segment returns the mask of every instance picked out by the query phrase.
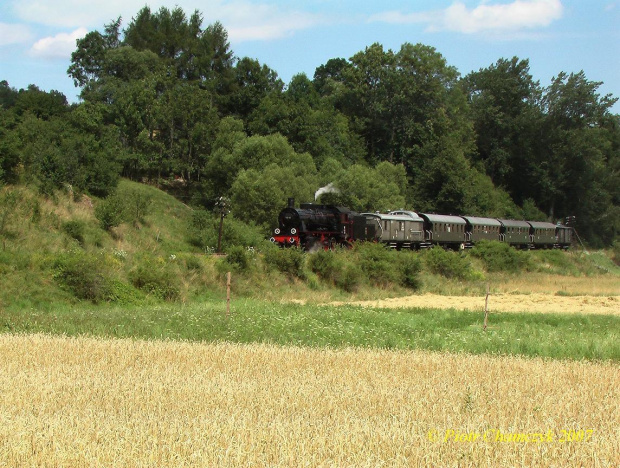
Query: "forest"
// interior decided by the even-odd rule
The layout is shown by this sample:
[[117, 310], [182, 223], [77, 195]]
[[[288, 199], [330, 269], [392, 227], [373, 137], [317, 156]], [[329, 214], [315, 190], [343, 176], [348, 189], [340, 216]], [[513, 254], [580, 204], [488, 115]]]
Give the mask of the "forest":
[[80, 103], [70, 104], [62, 93], [41, 91], [35, 84], [17, 91], [6, 81], [0, 82], [0, 195], [2, 186], [26, 184], [49, 196], [69, 185], [74, 193], [104, 198], [113, 197], [120, 177], [159, 186], [191, 206], [217, 211], [216, 200], [225, 198], [234, 219], [264, 229], [266, 237], [289, 196], [300, 202], [314, 202], [316, 190], [329, 184], [338, 190], [322, 196], [321, 202], [339, 204], [362, 212], [406, 208], [416, 211], [563, 222], [569, 218], [582, 238], [595, 247], [612, 245], [620, 231], [620, 116], [611, 110], [618, 98], [597, 92], [602, 83], [588, 80], [585, 74], [559, 71], [547, 87], [532, 79], [527, 58], [499, 58], [495, 64], [463, 76], [433, 46], [405, 43], [395, 52], [375, 42], [349, 58], [333, 58], [316, 68], [313, 78], [300, 73], [285, 84], [274, 70], [252, 58], [235, 56], [222, 23], [204, 24], [203, 15], [197, 11], [188, 16], [181, 8], [152, 10], [145, 6], [125, 26], [121, 17], [78, 40], [67, 72], [80, 90]]

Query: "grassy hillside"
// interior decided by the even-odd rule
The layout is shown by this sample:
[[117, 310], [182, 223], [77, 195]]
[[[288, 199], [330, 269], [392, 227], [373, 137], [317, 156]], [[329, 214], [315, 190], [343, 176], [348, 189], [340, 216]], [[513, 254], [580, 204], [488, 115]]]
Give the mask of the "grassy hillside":
[[[293, 249], [279, 250], [264, 240], [264, 232], [226, 217], [223, 244], [229, 256], [221, 257], [212, 254], [217, 241], [217, 217], [196, 211], [154, 187], [122, 180], [115, 197], [104, 200], [76, 195], [69, 189], [46, 199], [27, 187], [6, 187], [0, 191], [0, 308], [21, 311], [79, 304], [110, 303], [123, 306], [175, 302], [184, 304], [222, 298], [225, 294], [225, 273], [232, 270], [234, 291], [237, 296], [260, 297], [266, 300], [301, 299], [312, 302], [331, 300], [377, 298], [423, 292], [447, 294], [483, 294], [486, 284], [517, 283], [526, 280], [532, 283], [553, 282], [555, 278], [598, 277], [597, 283], [610, 285], [600, 293], [612, 293], [620, 275], [620, 269], [602, 252], [587, 254], [577, 251], [518, 252], [501, 245], [490, 245], [462, 254], [435, 249], [421, 253], [390, 252], [376, 245], [362, 245], [352, 251], [329, 252], [307, 255]], [[105, 206], [121, 216], [106, 229], [101, 226]], [[566, 289], [566, 281], [556, 289], [561, 294], [579, 293], [574, 288]]]

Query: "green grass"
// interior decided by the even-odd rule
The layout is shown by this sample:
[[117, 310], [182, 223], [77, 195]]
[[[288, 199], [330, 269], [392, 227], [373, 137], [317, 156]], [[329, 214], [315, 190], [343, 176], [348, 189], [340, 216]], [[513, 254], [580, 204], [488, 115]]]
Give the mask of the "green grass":
[[419, 349], [480, 354], [536, 356], [555, 359], [620, 360], [620, 319], [614, 316], [511, 313], [490, 315], [488, 330], [482, 330], [483, 313], [466, 311], [431, 309], [371, 309], [352, 306], [337, 307], [270, 303], [253, 300], [241, 300], [233, 302], [230, 318], [225, 317], [225, 304], [220, 301], [186, 306], [170, 304], [138, 308], [101, 306], [69, 307], [23, 310], [0, 310], [0, 332], [31, 333], [38, 332], [73, 336], [86, 335], [109, 337], [203, 341], [226, 341], [242, 343], [262, 342], [284, 345], [319, 347], [358, 347], [400, 349]]

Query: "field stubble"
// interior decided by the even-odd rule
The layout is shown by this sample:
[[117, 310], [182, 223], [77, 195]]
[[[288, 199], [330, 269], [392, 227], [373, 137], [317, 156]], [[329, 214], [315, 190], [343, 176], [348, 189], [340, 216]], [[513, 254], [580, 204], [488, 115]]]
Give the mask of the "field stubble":
[[[617, 419], [620, 409], [620, 377], [617, 364], [434, 353], [351, 349], [338, 350], [278, 347], [267, 345], [210, 344], [52, 337], [44, 335], [0, 335], [0, 466], [318, 466], [482, 466], [614, 466], [620, 461], [620, 430]], [[518, 433], [546, 433], [545, 442], [496, 441], [497, 429], [504, 435]], [[593, 430], [589, 441], [561, 442], [563, 431]], [[475, 441], [444, 440], [451, 431], [480, 435]]]

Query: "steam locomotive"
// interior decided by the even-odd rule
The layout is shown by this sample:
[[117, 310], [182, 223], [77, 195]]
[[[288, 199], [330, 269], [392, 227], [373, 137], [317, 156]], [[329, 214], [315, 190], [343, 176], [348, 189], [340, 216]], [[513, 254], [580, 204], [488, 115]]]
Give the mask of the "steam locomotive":
[[277, 226], [270, 240], [284, 247], [299, 247], [309, 250], [320, 248], [329, 249], [338, 246], [351, 246], [354, 241], [382, 242], [396, 249], [408, 249], [417, 250], [434, 246], [439, 246], [456, 250], [470, 248], [481, 240], [496, 240], [521, 249], [567, 249], [572, 244], [573, 228], [563, 225], [543, 222], [423, 213], [401, 210], [384, 213], [358, 213], [341, 206], [312, 204], [301, 204], [299, 208], [295, 208], [293, 199], [288, 199], [288, 206], [279, 213]]

